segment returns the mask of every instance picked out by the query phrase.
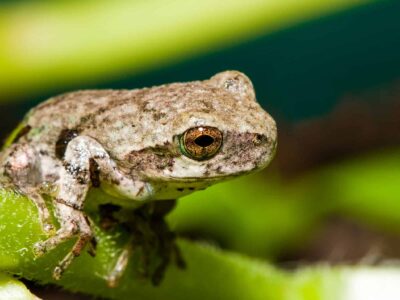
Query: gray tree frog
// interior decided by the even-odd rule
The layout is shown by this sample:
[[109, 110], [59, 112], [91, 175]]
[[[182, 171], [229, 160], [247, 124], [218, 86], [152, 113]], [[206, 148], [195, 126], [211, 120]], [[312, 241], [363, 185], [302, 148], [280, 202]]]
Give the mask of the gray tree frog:
[[[248, 77], [238, 71], [227, 71], [216, 74], [208, 80], [169, 84], [148, 88], [129, 90], [93, 90], [72, 92], [49, 99], [31, 110], [26, 116], [10, 144], [0, 153], [0, 173], [2, 185], [11, 185], [34, 201], [44, 228], [48, 235], [47, 239], [36, 244], [34, 250], [37, 256], [43, 255], [61, 243], [76, 237], [76, 241], [70, 252], [55, 268], [53, 275], [57, 280], [71, 262], [93, 238], [93, 232], [88, 218], [83, 211], [86, 196], [90, 188], [99, 188], [109, 195], [112, 203], [121, 207], [140, 210], [143, 205], [178, 198], [221, 181], [262, 169], [271, 161], [277, 145], [277, 132], [274, 120], [256, 101], [254, 89]], [[60, 225], [57, 230], [52, 223], [51, 216], [43, 197], [50, 194], [56, 217]], [[124, 263], [120, 262], [114, 271], [115, 278]], [[126, 257], [122, 255], [119, 260], [126, 261]]]

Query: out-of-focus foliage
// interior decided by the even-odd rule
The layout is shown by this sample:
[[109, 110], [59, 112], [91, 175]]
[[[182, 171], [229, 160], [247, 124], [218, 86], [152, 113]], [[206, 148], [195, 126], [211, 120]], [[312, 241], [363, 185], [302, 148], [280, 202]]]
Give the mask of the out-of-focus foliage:
[[144, 1], [102, 1], [63, 1], [23, 2], [18, 5], [9, 4], [0, 7], [0, 91], [0, 101], [7, 101], [19, 95], [26, 95], [57, 85], [67, 86], [73, 83], [108, 79], [126, 73], [131, 75], [150, 68], [161, 67], [194, 55], [230, 45], [281, 29], [297, 22], [369, 2], [371, 0], [305, 0], [267, 1], [261, 0], [243, 1], [239, 0], [219, 1], [206, 0], [200, 1], [164, 1], [160, 0]]
[[399, 203], [400, 187], [396, 180], [400, 177], [400, 150], [393, 150], [364, 156], [357, 159], [335, 164], [320, 169], [290, 183], [284, 182], [273, 176], [268, 177], [258, 174], [239, 180], [218, 185], [207, 190], [186, 197], [181, 200], [178, 207], [170, 216], [170, 221], [178, 231], [197, 232], [216, 237], [222, 241], [226, 247], [249, 254], [273, 257], [286, 249], [301, 245], [307, 237], [313, 233], [313, 228], [319, 228], [327, 216], [341, 214], [382, 230], [400, 234], [400, 201]]
[[0, 299], [15, 300], [39, 300], [35, 296], [30, 293], [29, 291], [22, 283], [15, 279], [10, 276], [0, 273]]

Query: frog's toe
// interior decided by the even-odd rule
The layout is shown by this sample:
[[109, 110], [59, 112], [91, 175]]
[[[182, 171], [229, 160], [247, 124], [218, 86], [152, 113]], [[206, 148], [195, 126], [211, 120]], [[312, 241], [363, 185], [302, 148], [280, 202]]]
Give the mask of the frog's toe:
[[62, 275], [64, 271], [60, 266], [57, 266], [53, 271], [52, 277], [56, 280], [60, 280]]
[[47, 251], [44, 243], [42, 242], [38, 242], [33, 245], [33, 251], [35, 258], [37, 258], [43, 256]]
[[50, 223], [44, 223], [43, 225], [43, 229], [47, 236], [52, 236], [56, 233], [56, 229], [54, 225]]
[[60, 280], [61, 278], [61, 277], [66, 270], [68, 268], [75, 256], [75, 255], [71, 250], [63, 260], [59, 262], [59, 264], [55, 267], [53, 271], [52, 276], [55, 280]]

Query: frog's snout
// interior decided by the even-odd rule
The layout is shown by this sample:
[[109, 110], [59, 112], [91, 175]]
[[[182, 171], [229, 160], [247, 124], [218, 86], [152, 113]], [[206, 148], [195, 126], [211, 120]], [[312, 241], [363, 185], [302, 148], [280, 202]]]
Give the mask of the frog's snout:
[[258, 158], [256, 158], [258, 169], [262, 169], [264, 168], [270, 163], [274, 156], [276, 151], [277, 143], [276, 139], [276, 135], [268, 136], [267, 134], [263, 134], [257, 133], [258, 134], [254, 134], [252, 141], [254, 148], [254, 152], [258, 154], [254, 155]]

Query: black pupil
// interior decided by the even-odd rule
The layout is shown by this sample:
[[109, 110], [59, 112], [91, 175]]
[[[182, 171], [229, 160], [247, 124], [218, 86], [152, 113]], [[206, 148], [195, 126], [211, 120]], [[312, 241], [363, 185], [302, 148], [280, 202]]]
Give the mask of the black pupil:
[[205, 147], [209, 146], [214, 142], [214, 138], [208, 135], [201, 135], [194, 140], [195, 144], [201, 147]]

